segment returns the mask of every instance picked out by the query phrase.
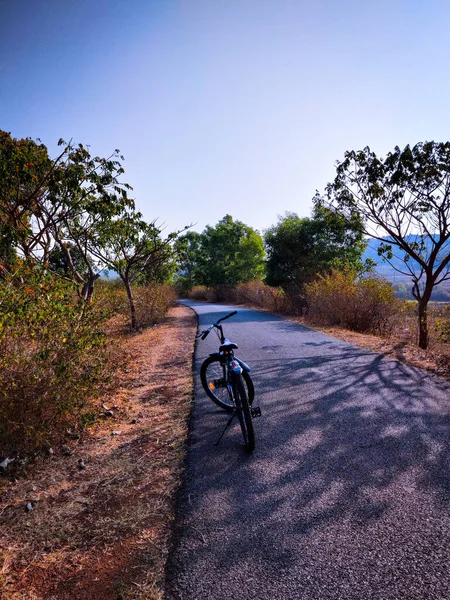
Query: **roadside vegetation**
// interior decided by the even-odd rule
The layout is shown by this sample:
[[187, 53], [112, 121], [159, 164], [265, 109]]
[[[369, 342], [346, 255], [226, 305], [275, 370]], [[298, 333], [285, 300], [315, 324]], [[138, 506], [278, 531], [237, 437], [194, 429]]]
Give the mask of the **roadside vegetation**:
[[[177, 296], [203, 301], [241, 304], [279, 313], [351, 341], [450, 377], [450, 316], [448, 305], [429, 302], [434, 289], [450, 278], [450, 145], [431, 142], [395, 150], [382, 160], [369, 150], [347, 153], [323, 195], [316, 194], [310, 218], [287, 213], [262, 233], [228, 214], [202, 232], [177, 231], [164, 235], [156, 220], [147, 223], [130, 196], [132, 187], [123, 181], [123, 158], [116, 149], [106, 158], [91, 155], [87, 146], [59, 141], [60, 154], [52, 158], [41, 141], [13, 138], [0, 130], [0, 526], [0, 596], [7, 598], [161, 598], [176, 491], [180, 481], [192, 392], [191, 364], [195, 323], [187, 308], [175, 307]], [[378, 258], [402, 272], [402, 290], [375, 274], [375, 260], [362, 260], [369, 236], [378, 242]], [[415, 300], [405, 300], [405, 276]]]

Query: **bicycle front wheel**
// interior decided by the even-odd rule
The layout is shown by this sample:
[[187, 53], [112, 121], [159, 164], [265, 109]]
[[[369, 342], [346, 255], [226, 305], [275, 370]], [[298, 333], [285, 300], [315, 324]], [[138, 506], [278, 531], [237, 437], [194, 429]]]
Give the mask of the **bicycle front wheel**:
[[253, 451], [255, 447], [255, 438], [252, 418], [245, 386], [244, 383], [244, 379], [242, 375], [235, 374], [233, 384], [233, 391], [235, 398], [236, 407], [244, 440], [246, 447], [249, 452]]
[[[222, 408], [230, 412], [234, 409], [234, 402], [227, 387], [226, 374], [226, 369], [224, 363], [216, 356], [209, 356], [202, 365], [200, 371], [200, 376], [203, 388], [210, 399]], [[243, 379], [247, 397], [251, 403], [254, 397], [254, 387], [250, 376], [245, 370], [243, 373]]]

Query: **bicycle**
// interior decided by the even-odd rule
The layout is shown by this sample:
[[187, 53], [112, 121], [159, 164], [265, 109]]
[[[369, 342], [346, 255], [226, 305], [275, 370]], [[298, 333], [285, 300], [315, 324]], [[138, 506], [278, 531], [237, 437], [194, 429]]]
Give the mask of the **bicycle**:
[[237, 344], [225, 337], [221, 322], [235, 315], [238, 311], [233, 311], [223, 317], [206, 329], [199, 333], [196, 337], [204, 340], [214, 328], [220, 341], [219, 352], [211, 353], [201, 366], [200, 371], [200, 376], [203, 388], [210, 399], [222, 408], [232, 413], [224, 430], [215, 445], [219, 443], [237, 413], [246, 447], [249, 452], [253, 451], [255, 447], [255, 437], [252, 419], [261, 415], [260, 407], [253, 407], [254, 393], [254, 386], [249, 373], [251, 369], [248, 365], [234, 355], [234, 350], [238, 348]]

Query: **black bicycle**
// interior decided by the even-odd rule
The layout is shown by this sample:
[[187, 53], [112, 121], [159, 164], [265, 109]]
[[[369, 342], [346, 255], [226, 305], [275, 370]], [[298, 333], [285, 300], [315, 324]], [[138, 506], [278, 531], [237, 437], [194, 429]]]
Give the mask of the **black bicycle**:
[[204, 340], [214, 328], [220, 341], [219, 352], [212, 353], [203, 363], [200, 370], [200, 375], [203, 388], [209, 397], [219, 406], [232, 413], [224, 430], [215, 444], [218, 444], [236, 415], [238, 416], [245, 444], [249, 452], [255, 449], [255, 438], [252, 418], [262, 415], [260, 408], [252, 406], [254, 398], [254, 388], [252, 380], [249, 374], [251, 368], [234, 355], [234, 350], [238, 348], [237, 344], [225, 337], [221, 322], [235, 315], [238, 311], [233, 311], [220, 319], [208, 328], [199, 333], [196, 337]]

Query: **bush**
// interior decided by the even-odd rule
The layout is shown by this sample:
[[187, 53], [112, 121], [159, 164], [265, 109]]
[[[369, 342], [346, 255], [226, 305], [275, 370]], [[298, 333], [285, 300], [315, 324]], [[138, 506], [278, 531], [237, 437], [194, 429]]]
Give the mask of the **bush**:
[[199, 301], [216, 302], [216, 295], [214, 290], [205, 286], [194, 286], [188, 294], [188, 298]]
[[[174, 288], [170, 285], [154, 284], [153, 285], [137, 286], [133, 287], [133, 291], [135, 302], [137, 324], [139, 328], [144, 328], [157, 323], [163, 319], [170, 307], [175, 305], [176, 301], [176, 293]], [[128, 308], [126, 306], [128, 315]]]
[[109, 347], [102, 326], [110, 314], [95, 300], [89, 304], [78, 299], [74, 285], [56, 278], [41, 268], [19, 263], [18, 270], [13, 274], [4, 274], [0, 282], [1, 299], [0, 304], [0, 455], [23, 454], [53, 444], [64, 437], [66, 429], [76, 427], [85, 420], [88, 401], [105, 388], [112, 375]]
[[320, 276], [313, 282], [306, 286], [306, 297], [308, 305], [308, 319], [313, 322], [328, 325], [339, 325], [358, 332], [369, 332], [382, 335], [390, 332], [400, 311], [402, 303], [395, 296], [395, 292], [391, 283], [384, 279], [369, 277], [357, 280], [354, 271], [348, 269], [344, 271], [334, 270], [328, 275]]
[[243, 304], [250, 304], [254, 306], [264, 308], [268, 310], [285, 313], [289, 311], [290, 304], [289, 300], [284, 291], [280, 288], [276, 288], [269, 286], [258, 280], [239, 284], [235, 290], [236, 302]]

